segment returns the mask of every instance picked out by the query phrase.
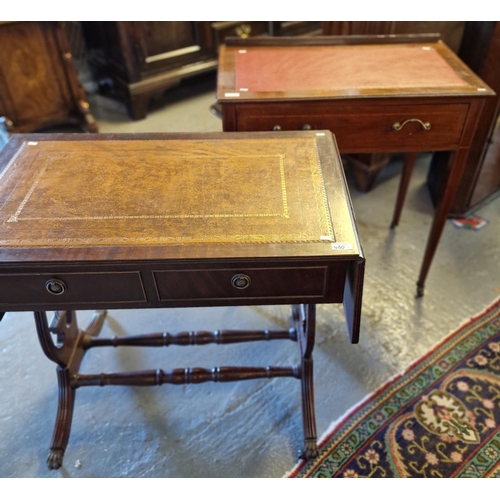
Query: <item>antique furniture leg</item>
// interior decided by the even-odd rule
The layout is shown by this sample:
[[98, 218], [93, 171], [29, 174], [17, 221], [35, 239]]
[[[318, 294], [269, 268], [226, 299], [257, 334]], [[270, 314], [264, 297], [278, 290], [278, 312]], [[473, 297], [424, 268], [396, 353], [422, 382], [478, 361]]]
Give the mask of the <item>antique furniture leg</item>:
[[316, 457], [318, 453], [317, 442], [317, 436], [314, 403], [313, 374], [313, 364], [312, 351], [314, 346], [315, 336], [315, 304], [302, 305], [298, 306], [292, 306], [293, 316], [295, 327], [297, 334], [301, 358], [302, 408], [305, 448], [300, 454], [300, 458], [308, 460]]
[[408, 153], [406, 156], [400, 181], [396, 204], [393, 217], [390, 228], [393, 229], [398, 225], [402, 209], [404, 202], [414, 166], [417, 154], [415, 153]]
[[129, 91], [130, 92], [129, 99], [129, 111], [131, 116], [133, 120], [141, 120], [146, 118], [148, 109], [150, 102], [150, 96], [146, 94], [133, 94]]
[[87, 100], [86, 93], [79, 81], [76, 70], [73, 64], [73, 58], [65, 30], [66, 23], [62, 21], [57, 21], [55, 31], [56, 37], [62, 57], [66, 75], [74, 104], [82, 127], [90, 133], [98, 133], [98, 125], [90, 110], [90, 106]]
[[424, 293], [424, 283], [437, 247], [459, 184], [465, 164], [468, 152], [465, 148], [451, 153], [448, 168], [447, 180], [445, 186], [442, 197], [436, 210], [431, 228], [417, 285], [417, 297], [422, 297]]
[[[75, 311], [56, 311], [49, 327], [47, 322], [46, 313], [42, 311], [34, 311], [35, 319], [39, 341], [46, 356], [53, 361], [58, 364], [57, 371], [59, 392], [58, 399], [58, 407], [54, 431], [47, 463], [49, 469], [57, 469], [61, 467], [63, 457], [70, 435], [76, 388], [72, 386], [72, 378], [78, 371], [84, 355], [88, 338], [98, 334], [102, 326], [106, 312], [100, 311], [95, 313], [87, 329], [83, 331], [78, 329]], [[58, 342], [53, 341], [51, 334], [55, 334]]]

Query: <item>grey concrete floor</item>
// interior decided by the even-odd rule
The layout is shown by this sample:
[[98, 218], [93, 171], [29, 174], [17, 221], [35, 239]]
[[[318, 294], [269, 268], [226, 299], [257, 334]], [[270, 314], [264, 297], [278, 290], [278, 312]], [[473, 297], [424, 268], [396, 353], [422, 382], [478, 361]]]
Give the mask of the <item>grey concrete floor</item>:
[[[299, 381], [288, 379], [148, 388], [82, 388], [77, 393], [72, 431], [63, 466], [59, 471], [48, 471], [45, 462], [55, 417], [57, 400], [55, 365], [45, 358], [38, 343], [32, 313], [7, 313], [0, 325], [0, 477], [186, 477], [280, 477], [294, 466], [302, 438]], [[481, 231], [459, 230], [448, 221], [427, 280], [425, 297], [415, 299], [415, 285], [434, 210], [425, 183], [430, 154], [419, 155], [400, 224], [394, 232], [389, 227], [403, 159], [395, 156], [368, 194], [357, 191], [349, 167], [345, 168], [366, 260], [366, 270], [360, 344], [349, 344], [341, 305], [320, 305], [317, 316], [317, 339], [314, 354], [316, 412], [319, 437], [350, 408], [473, 315], [481, 311], [500, 295], [500, 197], [491, 201], [475, 212], [490, 222]], [[83, 372], [93, 372], [192, 366], [294, 364], [298, 359], [297, 347], [293, 342], [277, 341], [272, 343], [198, 347], [94, 349], [83, 363]], [[221, 130], [221, 121], [208, 110], [215, 99], [215, 80], [208, 78], [174, 90], [141, 121], [130, 121], [122, 104], [96, 95], [91, 96], [91, 108], [103, 132], [205, 132]], [[192, 329], [288, 327], [290, 312], [287, 306], [139, 311], [110, 310], [101, 336]], [[82, 327], [90, 313], [82, 310], [78, 317]]]

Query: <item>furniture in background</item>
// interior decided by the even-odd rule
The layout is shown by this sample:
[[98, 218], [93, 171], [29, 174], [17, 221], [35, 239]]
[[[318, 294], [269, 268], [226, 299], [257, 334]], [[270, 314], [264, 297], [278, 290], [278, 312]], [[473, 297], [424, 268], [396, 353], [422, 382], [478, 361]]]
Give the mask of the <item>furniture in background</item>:
[[259, 36], [306, 35], [321, 33], [321, 22], [215, 21], [102, 21], [97, 22], [81, 22], [89, 54], [89, 63], [104, 93], [107, 85], [116, 98], [126, 103], [133, 119], [138, 120], [146, 117], [151, 98], [177, 85], [185, 79], [202, 74], [216, 71], [218, 48], [228, 35], [243, 38]]
[[90, 111], [85, 92], [78, 80], [77, 73], [72, 61], [72, 57], [65, 31], [65, 22], [26, 22], [0, 22], [0, 116], [4, 116], [12, 133], [30, 132], [57, 125], [73, 123], [91, 132], [98, 132], [97, 124]]
[[[496, 98], [487, 101], [473, 143], [466, 165], [465, 170], [450, 211], [450, 215], [463, 217], [480, 205], [499, 193], [500, 187], [500, 116], [498, 112], [499, 108], [500, 88], [500, 22], [494, 21], [471, 21], [465, 23], [465, 29], [461, 47], [458, 53], [462, 60], [496, 92]], [[428, 183], [431, 195], [436, 204], [443, 195], [444, 172], [440, 167], [441, 157], [447, 153], [441, 153], [432, 160], [428, 175]]]
[[223, 131], [272, 131], [310, 129], [328, 129], [334, 133], [341, 153], [409, 152], [402, 177], [391, 227], [397, 226], [417, 151], [452, 151], [449, 165], [444, 193], [435, 213], [417, 284], [417, 296], [423, 295], [424, 283], [462, 174], [483, 108], [488, 101], [495, 98], [495, 93], [461, 61], [445, 44], [433, 37], [413, 35], [409, 36], [372, 37], [368, 36], [248, 39], [228, 38], [220, 50], [217, 99], [222, 106]]
[[126, 103], [133, 119], [137, 120], [145, 118], [151, 97], [179, 84], [183, 79], [215, 70], [217, 64], [214, 37], [207, 22], [191, 21], [161, 22], [157, 21], [95, 21], [81, 23], [88, 51], [88, 61], [95, 78], [104, 90], [103, 82], [108, 81], [114, 97]]
[[[365, 263], [342, 166], [331, 131], [313, 131], [276, 134], [231, 133], [201, 134], [63, 134], [15, 134], [0, 154], [0, 226], [0, 311], [34, 311], [39, 340], [46, 356], [58, 365], [59, 404], [48, 463], [49, 468], [60, 468], [69, 437], [76, 388], [88, 386], [119, 385], [150, 385], [237, 381], [256, 378], [293, 377], [301, 380], [305, 459], [317, 455], [313, 381], [313, 356], [316, 303], [343, 303], [351, 342], [358, 342]], [[90, 348], [106, 346], [157, 346], [266, 341], [285, 338], [299, 343], [299, 363], [293, 366], [190, 368], [160, 369], [137, 372], [80, 374], [81, 361]], [[96, 313], [88, 329], [78, 330], [75, 309], [162, 308], [259, 305], [291, 304], [293, 320], [291, 329], [268, 331], [226, 330], [152, 334], [96, 339], [106, 313]], [[51, 324], [47, 322], [46, 311], [57, 311]]]

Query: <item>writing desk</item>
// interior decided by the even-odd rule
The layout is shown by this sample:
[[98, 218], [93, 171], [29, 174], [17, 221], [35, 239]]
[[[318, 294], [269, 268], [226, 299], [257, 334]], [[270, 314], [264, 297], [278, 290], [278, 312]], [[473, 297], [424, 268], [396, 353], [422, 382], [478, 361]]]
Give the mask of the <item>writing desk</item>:
[[[95, 135], [91, 134], [15, 135], [0, 154], [0, 311], [34, 311], [38, 336], [45, 355], [58, 365], [59, 404], [48, 462], [49, 468], [60, 468], [69, 437], [76, 388], [94, 385], [151, 385], [235, 381], [255, 378], [294, 377], [301, 381], [305, 449], [302, 454], [308, 459], [317, 453], [313, 390], [313, 356], [316, 303], [343, 303], [351, 342], [359, 338], [364, 261], [347, 188], [334, 138], [329, 131], [283, 133], [278, 137], [271, 133]], [[300, 362], [295, 366], [184, 368], [122, 373], [80, 374], [80, 365], [85, 353], [94, 346], [162, 346], [253, 341], [291, 338], [299, 344]], [[113, 338], [96, 338], [104, 319], [105, 309], [259, 305], [292, 304], [292, 328], [277, 331], [227, 330], [152, 334]], [[75, 309], [100, 309], [85, 330], [77, 328]], [[57, 311], [50, 325], [47, 320], [46, 311]]]
[[271, 131], [328, 129], [334, 133], [341, 153], [408, 152], [398, 194], [391, 227], [398, 224], [416, 153], [420, 151], [452, 151], [449, 165], [443, 165], [449, 172], [440, 202], [436, 209], [417, 284], [417, 295], [422, 296], [427, 275], [458, 186], [485, 101], [494, 97], [494, 92], [468, 68], [458, 58], [448, 47], [435, 36], [385, 37], [352, 36], [348, 37], [309, 37], [228, 39], [220, 49], [217, 91], [217, 101], [222, 107], [223, 131]]

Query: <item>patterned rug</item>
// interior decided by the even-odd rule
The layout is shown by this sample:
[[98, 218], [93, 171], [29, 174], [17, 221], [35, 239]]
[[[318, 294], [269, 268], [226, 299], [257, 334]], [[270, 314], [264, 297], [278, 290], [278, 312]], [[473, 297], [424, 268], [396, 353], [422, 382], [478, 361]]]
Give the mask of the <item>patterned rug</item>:
[[391, 379], [342, 417], [320, 441], [320, 453], [317, 459], [307, 462], [300, 462], [285, 477], [424, 477], [428, 478], [445, 477], [500, 477], [500, 298], [494, 304], [449, 335], [429, 352], [409, 366], [404, 372]]

